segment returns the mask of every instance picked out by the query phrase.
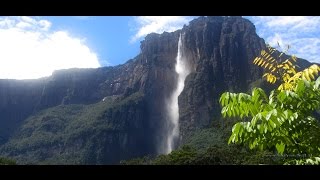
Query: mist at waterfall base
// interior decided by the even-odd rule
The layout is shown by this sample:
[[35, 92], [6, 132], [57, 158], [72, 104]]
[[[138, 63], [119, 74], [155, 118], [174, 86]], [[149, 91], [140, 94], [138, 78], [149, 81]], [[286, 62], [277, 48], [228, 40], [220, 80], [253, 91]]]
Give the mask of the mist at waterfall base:
[[179, 113], [178, 98], [184, 88], [184, 83], [187, 76], [190, 72], [190, 69], [187, 62], [183, 52], [182, 34], [181, 33], [179, 38], [178, 45], [178, 50], [176, 60], [175, 70], [178, 76], [177, 80], [177, 84], [176, 88], [168, 100], [167, 106], [168, 120], [168, 128], [166, 139], [166, 147], [164, 148], [164, 152], [165, 154], [169, 154], [172, 150], [174, 150], [177, 143], [179, 139]]

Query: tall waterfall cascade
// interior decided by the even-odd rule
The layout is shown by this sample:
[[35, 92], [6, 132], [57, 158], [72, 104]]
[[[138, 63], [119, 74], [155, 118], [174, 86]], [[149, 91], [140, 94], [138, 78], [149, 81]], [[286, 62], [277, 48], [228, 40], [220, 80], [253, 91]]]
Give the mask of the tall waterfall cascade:
[[178, 45], [178, 51], [177, 55], [176, 60], [175, 70], [178, 75], [176, 88], [171, 96], [169, 100], [168, 107], [168, 113], [170, 124], [174, 125], [173, 126], [168, 132], [168, 134], [166, 144], [165, 153], [167, 154], [174, 150], [175, 144], [177, 141], [179, 137], [179, 113], [178, 98], [184, 88], [184, 83], [187, 76], [190, 72], [190, 70], [187, 63], [183, 53], [182, 35], [181, 33], [179, 38]]

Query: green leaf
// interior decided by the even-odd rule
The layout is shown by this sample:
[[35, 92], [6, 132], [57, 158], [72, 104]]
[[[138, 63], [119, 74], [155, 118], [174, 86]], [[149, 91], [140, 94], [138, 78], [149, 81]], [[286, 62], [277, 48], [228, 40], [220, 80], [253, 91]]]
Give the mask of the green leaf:
[[232, 115], [232, 112], [229, 108], [227, 111], [228, 118], [229, 117], [233, 116]]
[[264, 127], [264, 134], [266, 134], [268, 130], [268, 128], [267, 123]]
[[257, 126], [258, 129], [261, 134], [263, 133], [265, 128], [264, 125], [265, 124], [261, 124]]
[[233, 127], [232, 129], [232, 133], [237, 134], [238, 134], [240, 127], [241, 129], [241, 124], [240, 123], [236, 123]]
[[259, 94], [257, 88], [254, 88], [252, 92], [252, 101], [255, 102], [258, 100], [259, 96]]
[[270, 113], [269, 111], [265, 117], [266, 120], [268, 121], [271, 117], [273, 115], [273, 111], [270, 111]]
[[[271, 81], [275, 78], [280, 81], [282, 87], [271, 91], [270, 95], [266, 96], [265, 92], [259, 88], [253, 88], [251, 95], [244, 93], [228, 93], [228, 98], [227, 95], [221, 97], [221, 103], [225, 105], [222, 110], [222, 114], [231, 115], [236, 117], [252, 117], [250, 121], [246, 118], [245, 121], [236, 123], [232, 129], [232, 134], [229, 139], [228, 143], [242, 143], [247, 145], [251, 149], [258, 148], [262, 150], [268, 148], [275, 148], [279, 154], [287, 153], [296, 154], [302, 151], [311, 154], [316, 154], [320, 152], [320, 144], [319, 137], [320, 127], [318, 122], [314, 117], [315, 111], [319, 112], [320, 104], [320, 76], [316, 81], [309, 79], [310, 81], [302, 79], [302, 71], [297, 72], [293, 61], [289, 68], [290, 74], [288, 74], [288, 71], [283, 69], [284, 65], [275, 69], [269, 67], [266, 72], [272, 75]], [[310, 71], [309, 73], [303, 76], [317, 76]], [[283, 79], [280, 78], [284, 75], [287, 82], [283, 83]], [[279, 64], [275, 58], [274, 67]], [[261, 65], [261, 62], [255, 62]], [[223, 99], [229, 100], [224, 102]]]
[[228, 144], [236, 142], [235, 141], [235, 136], [236, 135], [232, 134], [229, 139], [228, 142]]
[[281, 117], [274, 117], [276, 118], [272, 118], [272, 122], [276, 125], [276, 127], [281, 125]]
[[268, 130], [271, 131], [272, 131], [272, 129], [277, 127], [276, 123], [273, 123], [275, 122], [271, 119], [267, 122], [269, 122], [269, 125], [271, 129]]
[[225, 93], [224, 93], [220, 96], [219, 101], [219, 102], [223, 107], [224, 105]]
[[284, 145], [281, 141], [281, 143], [277, 143], [276, 146], [277, 151], [281, 156], [283, 154], [285, 147], [285, 143]]
[[224, 118], [225, 116], [226, 118], [226, 113], [228, 109], [227, 107], [223, 107], [221, 111], [221, 112]]
[[235, 108], [235, 114], [237, 117], [240, 113], [239, 107], [237, 105]]
[[241, 137], [242, 137], [242, 136], [244, 129], [241, 125], [238, 132], [238, 136]]
[[283, 102], [285, 100], [286, 96], [285, 92], [281, 91], [283, 92], [281, 92], [277, 95], [277, 99], [281, 102]]
[[320, 75], [315, 82], [314, 88], [317, 89], [319, 89], [320, 83]]

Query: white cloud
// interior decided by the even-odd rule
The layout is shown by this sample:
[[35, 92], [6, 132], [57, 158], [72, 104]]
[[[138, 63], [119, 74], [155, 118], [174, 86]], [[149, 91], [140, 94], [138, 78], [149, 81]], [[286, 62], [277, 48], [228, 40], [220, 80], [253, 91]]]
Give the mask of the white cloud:
[[280, 46], [283, 47], [287, 44], [284, 43], [284, 41], [281, 36], [282, 35], [280, 35], [277, 33], [275, 33], [274, 36], [269, 37], [266, 39], [269, 44], [274, 47], [277, 47], [278, 46], [278, 42]]
[[44, 20], [40, 20], [39, 23], [39, 24], [41, 28], [41, 29], [46, 31], [49, 30], [50, 26], [51, 28], [51, 23], [48, 21]]
[[15, 22], [14, 20], [7, 18], [0, 18], [0, 28], [6, 27], [11, 28]]
[[280, 17], [268, 17], [264, 19], [268, 19], [270, 20], [266, 22], [268, 26], [272, 27], [277, 26], [275, 27], [280, 26], [284, 26], [293, 25], [297, 23], [300, 23], [306, 19], [306, 17], [296, 16], [284, 16]]
[[304, 16], [274, 16], [270, 17], [247, 17], [256, 25], [258, 34], [266, 40], [266, 43], [269, 43], [270, 45], [277, 46], [277, 41], [283, 47], [287, 45], [291, 46], [289, 53], [295, 54], [299, 57], [306, 59], [312, 62], [316, 62], [320, 63], [320, 17]]
[[18, 28], [23, 29], [28, 28], [33, 26], [29, 23], [25, 22], [22, 21], [22, 22], [17, 23], [16, 26]]
[[137, 33], [131, 38], [130, 42], [134, 42], [150, 33], [154, 32], [155, 33], [172, 32], [183, 27], [184, 23], [185, 24], [187, 25], [189, 21], [193, 19], [195, 17], [183, 16], [142, 16], [138, 17], [134, 17], [137, 24], [136, 30], [137, 28]]
[[32, 79], [51, 75], [54, 70], [73, 68], [93, 68], [100, 67], [97, 55], [86, 46], [84, 39], [73, 37], [66, 31], [50, 31], [51, 22], [44, 20], [40, 20], [30, 17], [6, 17], [0, 19], [0, 79]]

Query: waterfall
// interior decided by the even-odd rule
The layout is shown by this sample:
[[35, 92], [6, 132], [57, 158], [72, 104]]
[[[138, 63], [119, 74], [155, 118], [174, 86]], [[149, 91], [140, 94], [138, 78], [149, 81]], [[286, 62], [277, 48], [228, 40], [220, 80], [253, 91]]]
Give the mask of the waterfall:
[[190, 72], [189, 68], [187, 64], [186, 60], [183, 56], [183, 51], [182, 36], [181, 33], [179, 38], [178, 45], [178, 51], [177, 55], [176, 60], [175, 70], [178, 75], [177, 87], [176, 88], [171, 96], [169, 100], [168, 107], [168, 114], [170, 123], [174, 127], [169, 129], [166, 144], [166, 149], [165, 147], [166, 154], [170, 153], [174, 148], [175, 144], [179, 137], [179, 113], [178, 98], [184, 88], [184, 82], [187, 76]]

